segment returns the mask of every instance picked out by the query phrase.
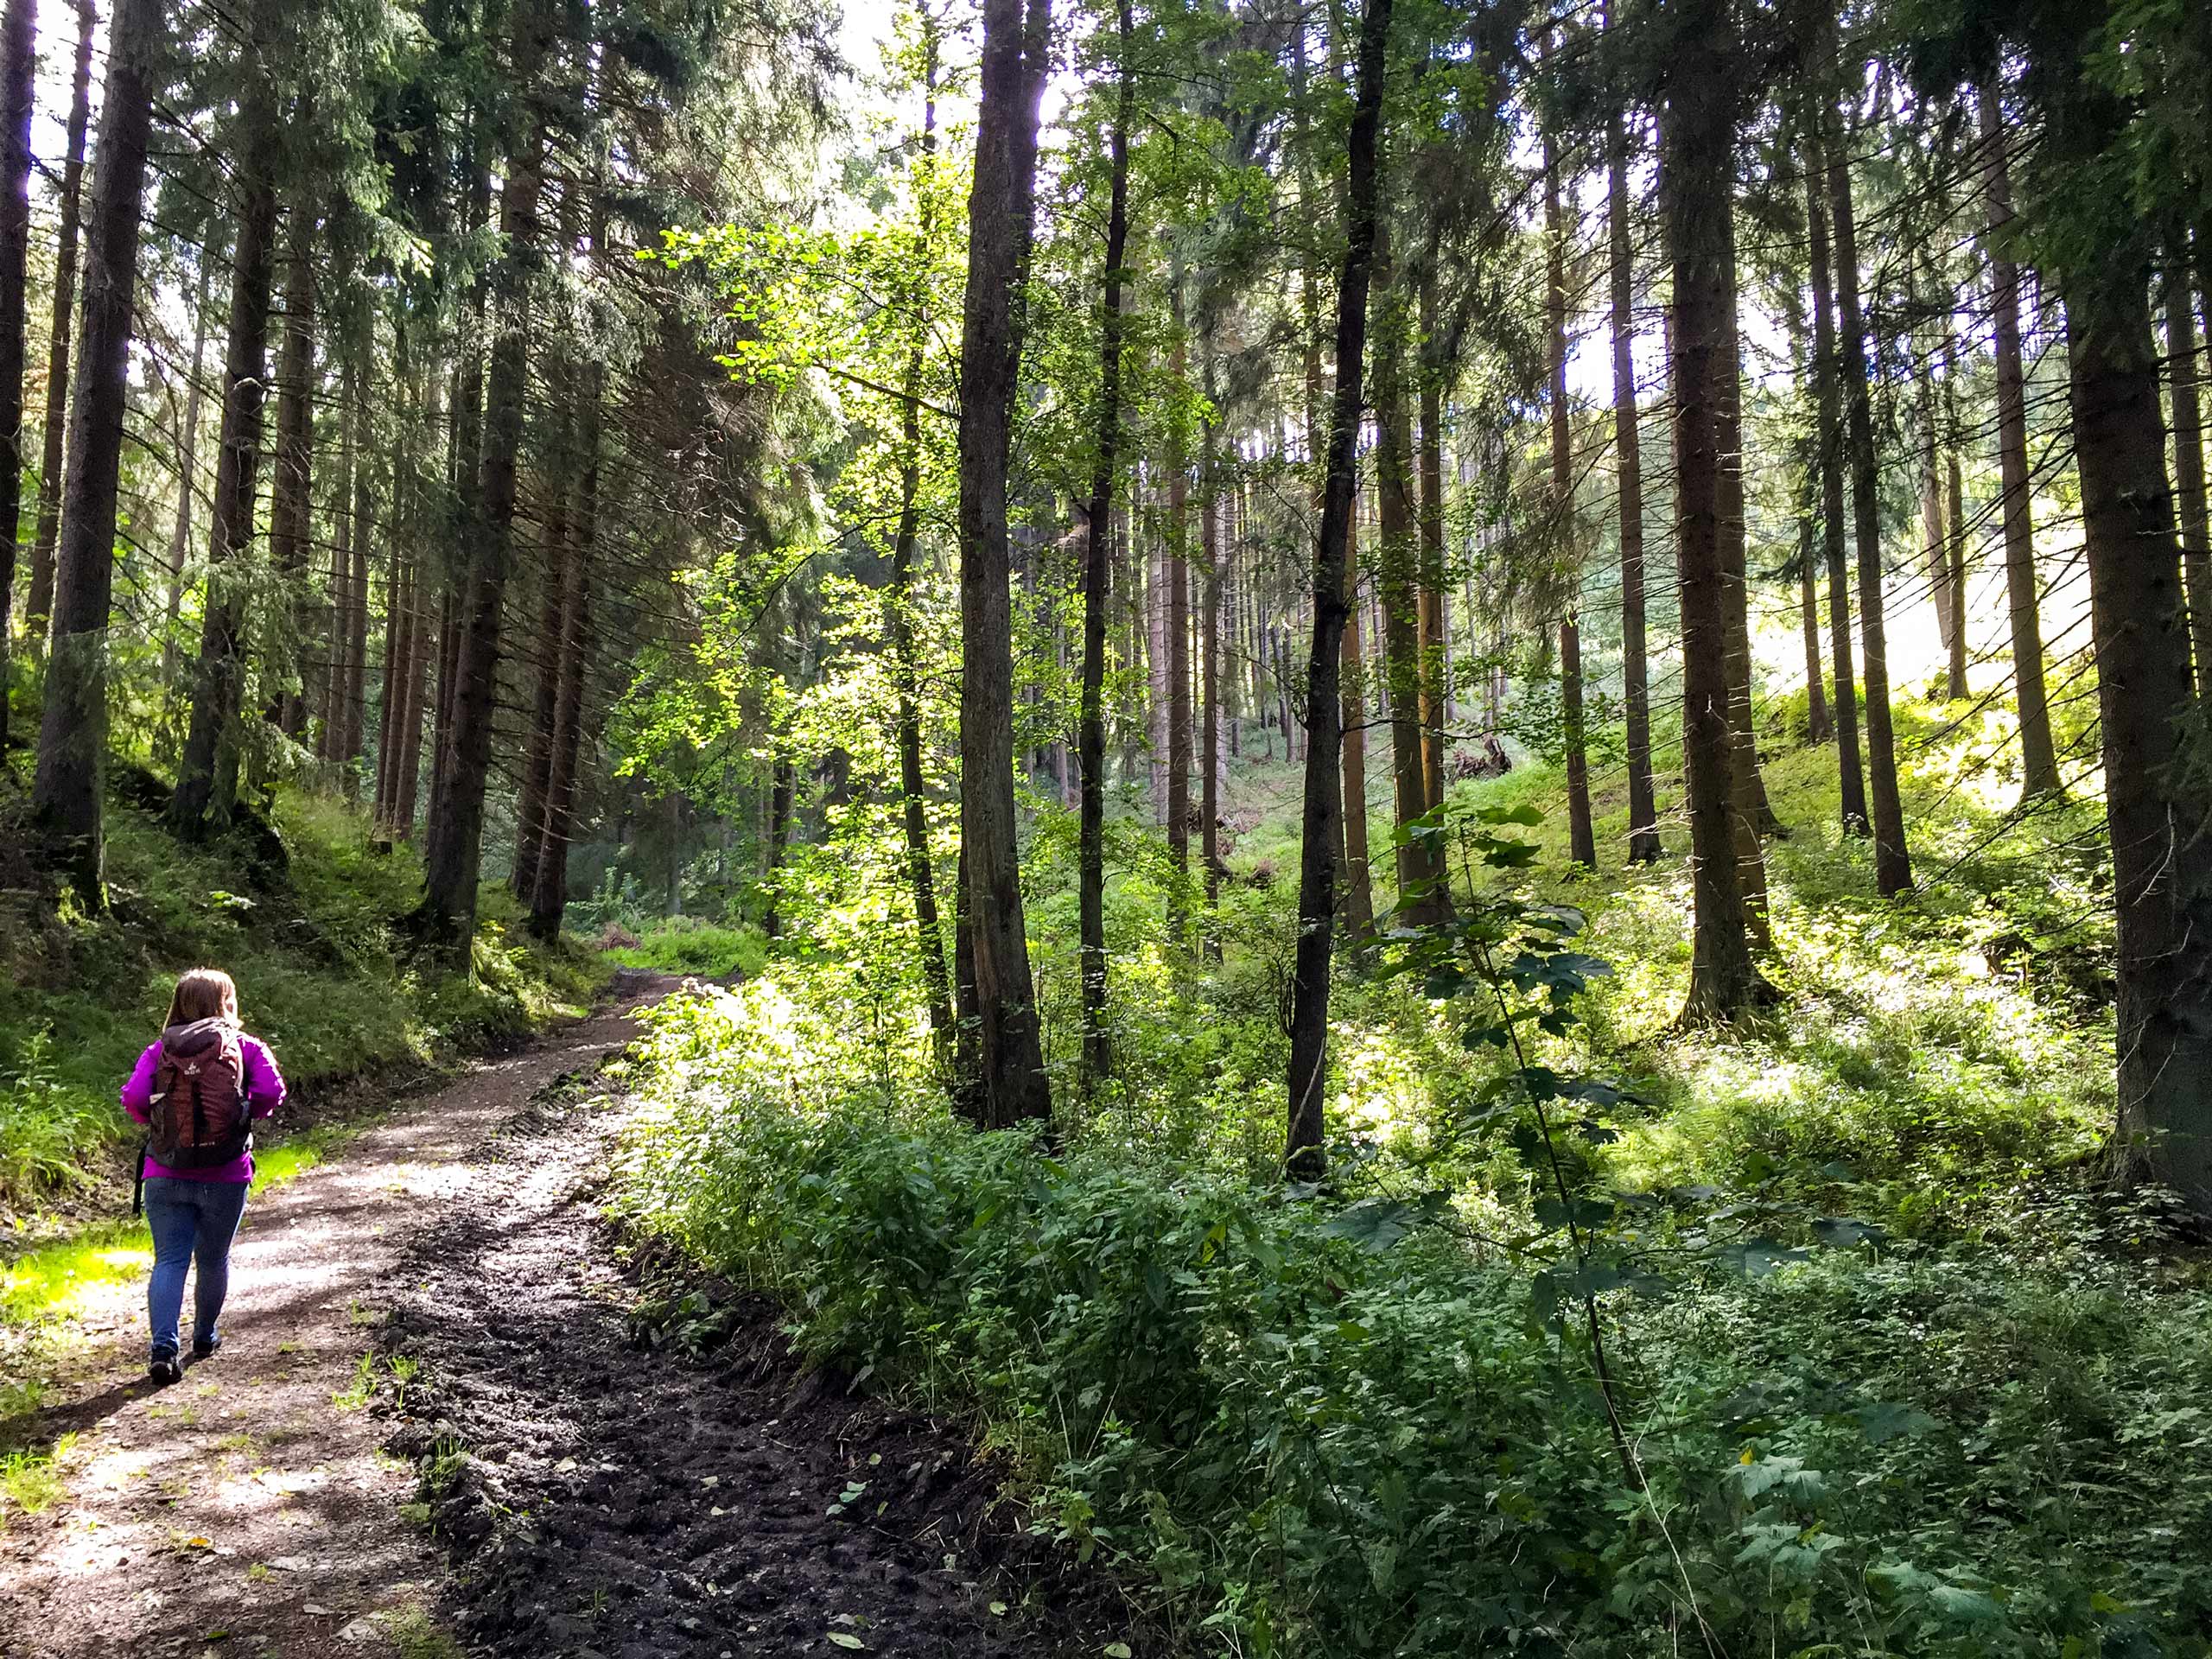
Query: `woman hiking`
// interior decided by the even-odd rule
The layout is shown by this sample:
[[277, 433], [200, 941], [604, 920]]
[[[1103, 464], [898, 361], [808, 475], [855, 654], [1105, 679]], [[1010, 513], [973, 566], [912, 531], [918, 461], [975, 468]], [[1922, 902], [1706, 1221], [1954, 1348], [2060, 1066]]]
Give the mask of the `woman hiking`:
[[156, 1258], [149, 1288], [150, 1337], [149, 1375], [157, 1385], [179, 1380], [179, 1328], [187, 1268], [198, 1258], [192, 1357], [205, 1360], [221, 1344], [218, 1324], [227, 1287], [229, 1256], [253, 1174], [251, 1123], [272, 1113], [284, 1097], [284, 1084], [266, 1044], [241, 1030], [235, 983], [226, 973], [195, 968], [178, 981], [161, 1037], [142, 1054], [120, 1096], [124, 1110], [149, 1130], [139, 1170]]

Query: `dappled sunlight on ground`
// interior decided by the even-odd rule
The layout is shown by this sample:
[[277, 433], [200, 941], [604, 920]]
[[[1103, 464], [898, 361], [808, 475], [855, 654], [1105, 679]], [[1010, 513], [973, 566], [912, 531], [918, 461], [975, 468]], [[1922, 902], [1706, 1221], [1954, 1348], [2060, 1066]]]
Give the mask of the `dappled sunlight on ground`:
[[80, 1344], [84, 1382], [10, 1425], [10, 1444], [40, 1445], [72, 1430], [78, 1439], [55, 1463], [67, 1495], [41, 1516], [12, 1516], [0, 1535], [0, 1652], [62, 1659], [172, 1651], [224, 1631], [222, 1649], [284, 1658], [385, 1651], [438, 1573], [428, 1536], [397, 1519], [416, 1485], [412, 1470], [383, 1452], [384, 1423], [369, 1409], [368, 1358], [391, 1297], [402, 1239], [426, 1207], [462, 1193], [488, 1173], [467, 1162], [472, 1150], [555, 1077], [596, 1059], [629, 1028], [604, 1019], [486, 1067], [360, 1136], [345, 1154], [251, 1200], [235, 1252], [220, 1352], [188, 1368], [182, 1383], [156, 1391], [143, 1379], [145, 1249], [127, 1244], [101, 1249], [47, 1306]]

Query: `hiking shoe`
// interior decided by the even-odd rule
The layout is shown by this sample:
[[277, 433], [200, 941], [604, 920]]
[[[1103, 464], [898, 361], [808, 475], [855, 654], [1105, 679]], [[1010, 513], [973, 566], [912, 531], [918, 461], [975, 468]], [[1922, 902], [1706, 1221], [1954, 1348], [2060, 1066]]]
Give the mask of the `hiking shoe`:
[[208, 1360], [219, 1348], [224, 1341], [219, 1332], [203, 1340], [195, 1335], [191, 1350], [193, 1359], [196, 1362]]
[[179, 1382], [182, 1374], [176, 1357], [173, 1353], [156, 1354], [149, 1361], [149, 1377], [157, 1386], [165, 1386]]

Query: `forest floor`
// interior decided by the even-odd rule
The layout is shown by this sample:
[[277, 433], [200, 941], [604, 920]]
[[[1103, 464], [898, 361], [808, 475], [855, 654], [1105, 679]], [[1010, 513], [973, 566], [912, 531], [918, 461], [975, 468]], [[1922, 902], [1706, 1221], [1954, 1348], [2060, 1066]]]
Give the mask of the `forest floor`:
[[6, 1659], [371, 1656], [558, 1655], [616, 1659], [863, 1652], [910, 1656], [1117, 1653], [1128, 1623], [1109, 1591], [1053, 1580], [1037, 1541], [995, 1504], [997, 1475], [962, 1433], [857, 1395], [831, 1373], [804, 1371], [785, 1352], [771, 1306], [690, 1288], [686, 1325], [669, 1341], [639, 1311], [657, 1289], [594, 1201], [628, 1103], [590, 1084], [602, 1062], [632, 1038], [635, 1007], [674, 982], [625, 975], [615, 1006], [404, 1106], [351, 1141], [342, 1157], [256, 1199], [236, 1250], [223, 1349], [166, 1390], [146, 1383], [139, 1322], [113, 1310], [71, 1396], [11, 1427], [13, 1446], [53, 1446], [54, 1502], [0, 1529], [0, 1654]]

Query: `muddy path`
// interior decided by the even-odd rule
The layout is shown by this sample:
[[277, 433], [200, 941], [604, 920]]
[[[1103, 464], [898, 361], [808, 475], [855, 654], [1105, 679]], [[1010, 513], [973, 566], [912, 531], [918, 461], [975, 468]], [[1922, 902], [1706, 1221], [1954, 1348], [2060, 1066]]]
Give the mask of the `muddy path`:
[[1109, 1590], [1071, 1582], [991, 1500], [997, 1481], [957, 1433], [850, 1395], [836, 1379], [796, 1367], [776, 1333], [774, 1309], [739, 1299], [690, 1306], [658, 1343], [636, 1311], [661, 1290], [599, 1213], [609, 1149], [631, 1108], [593, 1082], [601, 1062], [635, 1034], [631, 1009], [668, 986], [632, 979], [629, 1002], [478, 1069], [361, 1134], [337, 1160], [254, 1201], [235, 1254], [223, 1351], [164, 1391], [146, 1386], [140, 1349], [119, 1338], [100, 1377], [40, 1416], [32, 1437], [76, 1436], [58, 1465], [65, 1496], [42, 1516], [12, 1516], [0, 1535], [0, 1659], [374, 1656], [543, 1655], [607, 1659], [822, 1654], [1066, 1656], [1146, 1649]]
[[1048, 1550], [993, 1505], [998, 1474], [953, 1433], [851, 1392], [840, 1377], [799, 1367], [786, 1352], [770, 1304], [656, 1275], [599, 1216], [597, 1201], [626, 1107], [588, 1089], [556, 1090], [483, 1145], [479, 1178], [414, 1237], [383, 1348], [416, 1377], [394, 1444], [426, 1468], [423, 1497], [461, 1581], [447, 1605], [457, 1632], [473, 1653], [603, 1659], [766, 1659], [766, 1656], [865, 1652], [907, 1659], [1099, 1654], [1130, 1639], [1126, 1614], [1103, 1584], [1059, 1577]]

